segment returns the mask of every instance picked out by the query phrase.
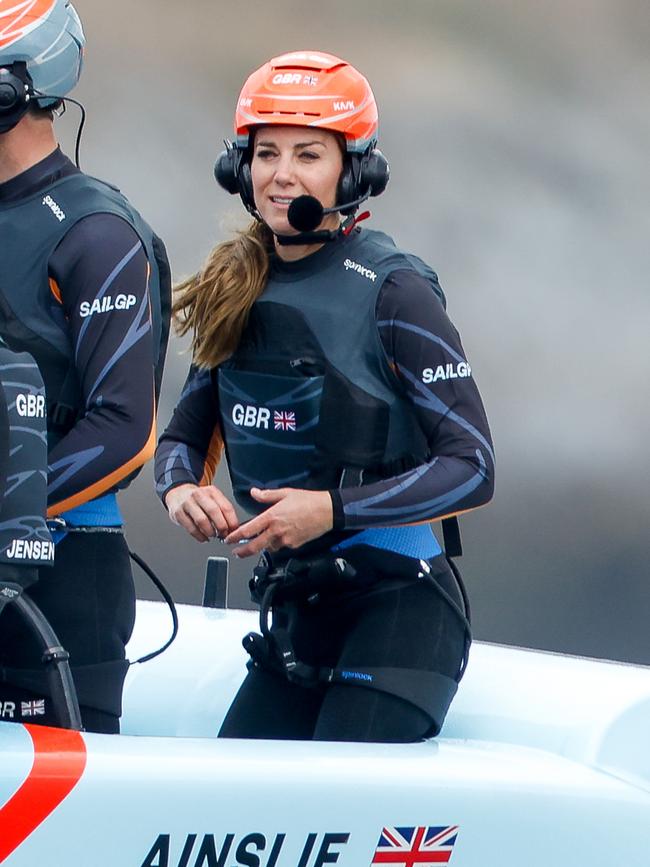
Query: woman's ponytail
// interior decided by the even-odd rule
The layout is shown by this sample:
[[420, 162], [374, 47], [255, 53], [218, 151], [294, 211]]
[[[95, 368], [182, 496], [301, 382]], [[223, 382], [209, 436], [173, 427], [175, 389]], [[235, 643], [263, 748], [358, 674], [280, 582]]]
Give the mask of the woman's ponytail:
[[265, 224], [255, 221], [232, 239], [221, 243], [212, 250], [202, 270], [176, 286], [176, 298], [172, 309], [178, 335], [192, 334], [193, 362], [201, 367], [210, 368], [215, 367], [233, 353], [238, 345], [252, 307], [263, 291], [269, 270], [269, 254], [272, 249], [272, 233]]

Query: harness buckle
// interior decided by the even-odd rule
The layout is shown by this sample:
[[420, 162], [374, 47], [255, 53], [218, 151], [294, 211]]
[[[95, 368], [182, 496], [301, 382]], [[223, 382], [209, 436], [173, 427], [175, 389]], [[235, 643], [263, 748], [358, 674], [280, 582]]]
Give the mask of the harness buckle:
[[288, 676], [295, 671], [298, 665], [293, 646], [285, 629], [274, 629], [271, 633], [276, 649], [277, 654], [284, 669]]

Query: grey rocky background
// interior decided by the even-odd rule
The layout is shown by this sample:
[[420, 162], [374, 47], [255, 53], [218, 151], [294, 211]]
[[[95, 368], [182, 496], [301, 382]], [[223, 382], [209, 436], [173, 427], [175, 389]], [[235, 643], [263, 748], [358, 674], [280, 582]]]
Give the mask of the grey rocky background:
[[[90, 111], [82, 152], [84, 168], [119, 185], [166, 240], [176, 280], [194, 271], [213, 243], [240, 221], [241, 208], [212, 182], [212, 165], [224, 136], [230, 136], [235, 95], [248, 72], [272, 55], [296, 48], [319, 48], [348, 58], [371, 79], [382, 112], [381, 145], [391, 162], [392, 180], [387, 193], [373, 203], [373, 222], [430, 262], [438, 271], [486, 403], [497, 448], [498, 476], [495, 502], [462, 520], [466, 553], [461, 564], [473, 602], [475, 633], [481, 639], [650, 663], [648, 386], [650, 367], [648, 346], [650, 250], [650, 7], [646, 0], [480, 0], [330, 0], [319, 3], [278, 0], [274, 3], [147, 0], [75, 0], [88, 34], [86, 69], [77, 93]], [[147, 468], [123, 498], [131, 546], [151, 563], [180, 601], [200, 601], [206, 555], [225, 553], [219, 545], [198, 545], [169, 523], [153, 494], [151, 470]], [[160, 411], [161, 426], [168, 420], [190, 361], [179, 342], [172, 342]], [[231, 604], [243, 604], [248, 567], [236, 563], [231, 572]], [[63, 143], [70, 152], [76, 124], [72, 107], [59, 123]], [[137, 577], [140, 596], [154, 596], [146, 579]]]

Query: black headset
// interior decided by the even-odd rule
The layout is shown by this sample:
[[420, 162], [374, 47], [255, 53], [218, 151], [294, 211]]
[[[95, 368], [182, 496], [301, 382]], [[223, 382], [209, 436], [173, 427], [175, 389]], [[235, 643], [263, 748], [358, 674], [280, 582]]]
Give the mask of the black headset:
[[[384, 192], [388, 183], [390, 173], [388, 161], [379, 148], [370, 146], [363, 154], [354, 153], [346, 154], [344, 161], [344, 169], [340, 179], [337, 195], [337, 203], [343, 206], [347, 202], [352, 202], [362, 197], [368, 193], [370, 197], [375, 197]], [[341, 213], [345, 215], [353, 213], [358, 206], [349, 208], [341, 207]]]
[[[337, 193], [337, 204], [341, 205], [340, 212], [345, 215], [353, 213], [359, 205], [355, 204], [346, 208], [345, 204], [350, 203], [362, 198], [367, 194], [372, 197], [380, 195], [386, 188], [389, 178], [389, 164], [382, 152], [372, 145], [363, 153], [346, 153], [344, 157], [344, 166]], [[253, 193], [253, 189], [250, 165], [251, 157], [251, 147], [242, 148], [226, 140], [226, 149], [219, 154], [214, 167], [214, 175], [219, 185], [231, 194], [239, 194], [246, 209], [252, 214], [257, 216]]]
[[251, 155], [249, 147], [242, 148], [229, 141], [224, 140], [225, 148], [218, 156], [214, 167], [214, 175], [218, 184], [230, 194], [239, 194], [246, 209], [256, 216], [256, 209], [253, 196], [253, 189], [250, 165]]
[[27, 111], [33, 91], [32, 79], [27, 70], [26, 62], [16, 61], [8, 67], [0, 67], [0, 132], [7, 131], [17, 124]]

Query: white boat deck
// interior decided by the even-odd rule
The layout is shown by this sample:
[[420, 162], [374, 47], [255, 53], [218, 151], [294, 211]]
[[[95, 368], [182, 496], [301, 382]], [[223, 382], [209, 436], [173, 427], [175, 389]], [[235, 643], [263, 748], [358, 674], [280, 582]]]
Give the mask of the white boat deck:
[[[470, 663], [438, 741], [469, 741], [537, 749], [606, 772], [650, 791], [650, 668], [640, 667], [475, 642], [471, 650]], [[244, 634], [257, 628], [256, 613], [179, 605], [180, 629], [176, 641], [162, 656], [131, 668], [125, 688], [123, 734], [213, 738], [244, 676], [247, 656], [240, 644]], [[170, 616], [161, 603], [140, 602], [136, 629], [128, 651], [132, 660], [164, 643], [170, 632]]]

